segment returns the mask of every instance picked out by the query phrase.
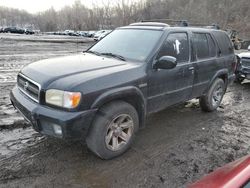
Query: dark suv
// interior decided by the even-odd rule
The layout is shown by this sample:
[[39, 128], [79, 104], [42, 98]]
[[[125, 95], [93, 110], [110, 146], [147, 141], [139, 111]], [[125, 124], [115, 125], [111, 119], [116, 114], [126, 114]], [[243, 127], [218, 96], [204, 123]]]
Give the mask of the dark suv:
[[16, 87], [11, 91], [11, 102], [33, 126], [35, 130], [43, 134], [61, 138], [70, 138], [79, 139], [86, 138], [87, 145], [95, 154], [104, 159], [109, 159], [124, 153], [130, 146], [138, 129], [144, 127], [147, 115], [173, 105], [195, 98], [199, 98], [202, 110], [210, 112], [218, 108], [228, 85], [234, 78], [235, 57], [233, 48], [230, 40], [225, 32], [218, 30], [187, 27], [171, 27], [163, 23], [137, 23], [124, 27], [118, 28], [90, 48], [82, 54], [45, 60], [28, 65], [18, 74]]
[[25, 30], [21, 28], [17, 27], [7, 27], [2, 31], [5, 33], [9, 33], [24, 34], [25, 32]]

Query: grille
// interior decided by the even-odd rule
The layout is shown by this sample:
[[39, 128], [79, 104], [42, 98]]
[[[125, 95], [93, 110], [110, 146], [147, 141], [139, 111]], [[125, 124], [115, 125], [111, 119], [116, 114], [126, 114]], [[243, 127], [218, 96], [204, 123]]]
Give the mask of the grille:
[[250, 67], [250, 58], [242, 58], [241, 63], [242, 61], [242, 66], [246, 67]]
[[17, 83], [18, 87], [23, 93], [36, 102], [40, 103], [39, 102], [40, 86], [40, 85], [23, 75], [21, 74], [19, 74], [17, 78]]

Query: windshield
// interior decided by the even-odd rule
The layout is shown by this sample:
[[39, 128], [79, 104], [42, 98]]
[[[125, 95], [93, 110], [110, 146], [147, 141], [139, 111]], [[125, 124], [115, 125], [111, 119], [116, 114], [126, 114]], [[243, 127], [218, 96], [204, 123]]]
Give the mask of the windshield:
[[118, 55], [125, 58], [126, 59], [130, 59], [139, 61], [143, 61], [147, 58], [161, 36], [162, 32], [163, 31], [153, 30], [149, 30], [129, 29], [117, 29], [110, 34], [95, 45], [90, 49], [89, 50], [93, 52], [96, 52], [100, 54], [108, 54], [106, 53]]

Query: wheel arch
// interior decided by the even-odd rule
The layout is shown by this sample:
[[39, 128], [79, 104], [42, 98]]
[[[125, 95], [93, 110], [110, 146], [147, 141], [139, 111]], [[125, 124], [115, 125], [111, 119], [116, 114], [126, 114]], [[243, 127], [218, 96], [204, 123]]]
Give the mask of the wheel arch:
[[141, 128], [145, 126], [146, 110], [146, 102], [143, 93], [137, 88], [133, 86], [127, 86], [129, 87], [125, 87], [113, 89], [106, 92], [100, 95], [91, 106], [91, 109], [98, 109], [102, 107], [102, 106], [114, 101], [123, 101], [128, 103], [132, 105], [136, 110], [138, 114], [139, 118], [139, 128]]
[[205, 92], [206, 94], [207, 92], [213, 83], [217, 78], [221, 78], [224, 82], [226, 87], [224, 88], [227, 88], [228, 84], [228, 74], [229, 74], [227, 69], [224, 69], [220, 70], [217, 72], [216, 73], [210, 81], [208, 86]]

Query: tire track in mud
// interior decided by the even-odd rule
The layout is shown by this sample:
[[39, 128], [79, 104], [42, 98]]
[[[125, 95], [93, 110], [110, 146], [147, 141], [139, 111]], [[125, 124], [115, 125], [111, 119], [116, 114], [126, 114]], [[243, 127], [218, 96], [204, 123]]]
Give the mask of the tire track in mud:
[[[61, 43], [39, 42], [26, 41], [5, 40], [1, 40], [0, 51], [0, 119], [0, 154], [0, 158], [5, 158], [13, 155], [23, 149], [30, 145], [25, 142], [34, 142], [34, 144], [38, 144], [40, 142], [37, 136], [34, 136], [35, 131], [31, 132], [29, 130], [29, 126], [21, 116], [12, 106], [9, 99], [9, 94], [11, 90], [15, 85], [18, 72], [25, 66], [32, 62], [48, 58], [67, 55], [82, 51], [92, 44], [85, 44], [77, 45], [74, 43], [65, 43], [62, 45]], [[14, 133], [17, 129], [20, 133]], [[25, 140], [21, 140], [24, 135]], [[7, 36], [12, 38], [12, 35]], [[13, 36], [14, 38], [20, 36]], [[1, 141], [1, 136], [3, 138]], [[1, 149], [3, 150], [1, 153]]]
[[[94, 160], [99, 164], [85, 172], [78, 168], [75, 179], [77, 184], [96, 185], [101, 185], [104, 187], [112, 182], [115, 187], [128, 187], [132, 185], [139, 187], [152, 187], [150, 186], [165, 187], [171, 185], [170, 187], [183, 187], [187, 184], [201, 177], [200, 176], [212, 171], [219, 166], [233, 160], [238, 157], [246, 154], [247, 148], [239, 150], [237, 145], [243, 143], [240, 141], [233, 141], [241, 138], [245, 139], [242, 135], [232, 134], [239, 131], [235, 131], [235, 123], [238, 128], [246, 127], [250, 120], [247, 117], [250, 111], [248, 109], [237, 112], [229, 110], [217, 112], [218, 116], [215, 118], [211, 118], [196, 125], [199, 129], [190, 134], [179, 136], [188, 142], [180, 142], [171, 147], [164, 144], [158, 147], [147, 148], [147, 151], [142, 150], [140, 145], [134, 146], [131, 151], [115, 161], [107, 162], [109, 164], [104, 164], [98, 160]], [[54, 155], [56, 158], [70, 149], [75, 144], [65, 145], [58, 148], [58, 145], [46, 139], [43, 142], [49, 143], [49, 147], [54, 147], [54, 152], [44, 147], [40, 147], [39, 151], [43, 150], [43, 153], [36, 153], [37, 150], [33, 148], [28, 150], [28, 160], [19, 161], [23, 167], [18, 170], [6, 171], [2, 177], [0, 178], [2, 182], [22, 181], [27, 178], [40, 178], [50, 172], [47, 168], [42, 168], [37, 165], [37, 159], [33, 163], [29, 163], [29, 156], [35, 152], [35, 156], [39, 161], [42, 160], [46, 163], [48, 156]], [[192, 113], [197, 113], [199, 109], [195, 108], [191, 108]], [[113, 182], [110, 178], [110, 174], [116, 181]], [[244, 121], [237, 122], [239, 117]], [[188, 108], [183, 112], [187, 113], [190, 109]], [[81, 151], [74, 154], [80, 156]], [[179, 108], [173, 111], [173, 113], [178, 112]], [[90, 156], [85, 156], [87, 161]], [[29, 174], [24, 172], [29, 169]], [[118, 174], [123, 174], [122, 179]], [[107, 168], [110, 164], [113, 168]], [[166, 141], [166, 137], [163, 140], [158, 142]], [[86, 155], [92, 155], [87, 152]], [[192, 137], [191, 141], [188, 137]], [[77, 160], [77, 164], [81, 166]], [[231, 135], [230, 138], [226, 136]], [[84, 165], [82, 168], [86, 168]]]

